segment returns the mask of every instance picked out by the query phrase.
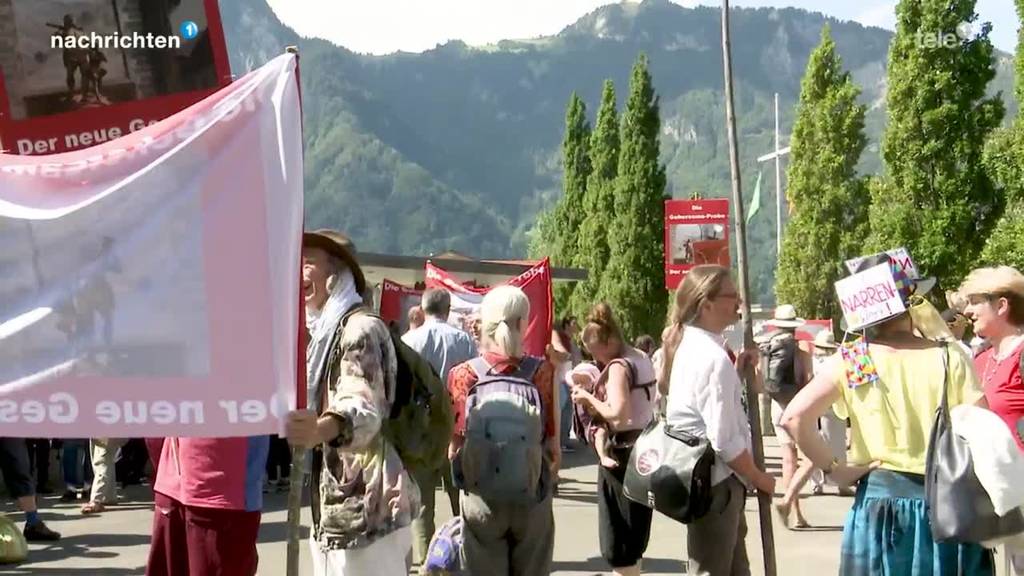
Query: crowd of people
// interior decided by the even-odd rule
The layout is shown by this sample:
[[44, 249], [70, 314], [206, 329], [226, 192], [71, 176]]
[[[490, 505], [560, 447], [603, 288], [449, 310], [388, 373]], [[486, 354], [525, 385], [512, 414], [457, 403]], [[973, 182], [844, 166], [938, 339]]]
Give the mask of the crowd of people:
[[[740, 319], [741, 297], [728, 268], [707, 264], [692, 269], [678, 288], [660, 345], [650, 335], [627, 341], [610, 306], [597, 302], [582, 323], [570, 315], [556, 321], [546, 355], [533, 357], [524, 348], [531, 303], [520, 289], [505, 285], [486, 293], [470, 332], [448, 324], [451, 300], [445, 290], [426, 290], [405, 334], [398, 335], [366, 307], [367, 284], [351, 240], [336, 231], [322, 230], [303, 236], [303, 280], [308, 328], [307, 377], [309, 408], [288, 414], [284, 438], [175, 438], [152, 442], [155, 506], [147, 575], [255, 575], [263, 492], [287, 480], [291, 445], [311, 450], [306, 468], [313, 521], [309, 549], [316, 576], [396, 576], [410, 573], [533, 576], [551, 573], [556, 528], [553, 511], [563, 451], [572, 450], [571, 436], [590, 445], [599, 461], [596, 484], [600, 554], [616, 575], [639, 575], [651, 533], [653, 509], [625, 496], [624, 483], [636, 441], [658, 417], [674, 429], [708, 441], [714, 453], [708, 511], [685, 526], [685, 547], [690, 575], [749, 575], [745, 500], [752, 493], [777, 494], [775, 508], [786, 527], [808, 525], [800, 506], [802, 489], [809, 480], [819, 495], [830, 485], [853, 500], [839, 553], [841, 575], [994, 574], [994, 557], [986, 543], [935, 541], [930, 528], [925, 478], [932, 420], [941, 403], [982, 406], [998, 415], [1024, 451], [1024, 387], [1020, 375], [1024, 344], [1024, 275], [1010, 267], [978, 269], [965, 279], [957, 294], [962, 305], [944, 314], [946, 336], [929, 334], [921, 315], [928, 311], [924, 283], [904, 282], [900, 294], [907, 310], [838, 341], [827, 329], [808, 342], [796, 335], [803, 323], [792, 306], [777, 306], [771, 332], [756, 348], [736, 353], [722, 335]], [[7, 485], [26, 517], [25, 538], [35, 541], [60, 538], [39, 519], [34, 494], [45, 489], [46, 470], [33, 471], [26, 440], [0, 440], [0, 462]], [[754, 460], [745, 382], [772, 398], [772, 421], [784, 456], [781, 484]], [[396, 405], [451, 413], [437, 460], [411, 461], [409, 447], [414, 440], [429, 452], [434, 431], [424, 426], [419, 440], [395, 436]], [[114, 501], [113, 458], [124, 442], [99, 438], [89, 443], [93, 480], [83, 514], [102, 512]], [[422, 380], [438, 379], [444, 391], [403, 399], [400, 375], [416, 369], [409, 350], [430, 366]], [[64, 441], [63, 456], [68, 494], [85, 487], [85, 443]], [[446, 494], [453, 518], [443, 526], [435, 525], [435, 494]], [[1010, 546], [1015, 574], [1024, 574], [1024, 553]], [[860, 265], [894, 264], [883, 257]], [[970, 331], [977, 339], [973, 346], [963, 341]]]

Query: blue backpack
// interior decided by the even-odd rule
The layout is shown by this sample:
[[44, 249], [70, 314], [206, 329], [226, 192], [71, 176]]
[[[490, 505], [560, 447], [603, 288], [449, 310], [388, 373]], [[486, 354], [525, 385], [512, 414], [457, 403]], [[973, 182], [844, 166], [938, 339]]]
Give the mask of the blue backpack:
[[515, 372], [508, 374], [495, 373], [485, 359], [479, 357], [469, 362], [479, 378], [468, 392], [465, 407], [465, 442], [453, 464], [456, 482], [459, 487], [490, 502], [523, 503], [538, 502], [543, 496], [548, 474], [543, 455], [544, 427], [544, 408], [539, 391], [532, 380], [542, 363], [542, 359], [525, 356]]

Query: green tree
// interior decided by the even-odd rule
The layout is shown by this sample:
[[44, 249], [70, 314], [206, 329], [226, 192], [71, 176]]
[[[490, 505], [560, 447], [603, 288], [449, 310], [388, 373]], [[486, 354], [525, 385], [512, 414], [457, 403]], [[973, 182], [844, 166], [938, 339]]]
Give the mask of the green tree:
[[787, 194], [794, 214], [786, 229], [776, 284], [777, 301], [794, 305], [801, 314], [811, 318], [838, 318], [839, 313], [833, 285], [845, 272], [843, 261], [858, 254], [867, 233], [868, 191], [864, 180], [856, 175], [856, 167], [867, 142], [864, 130], [866, 107], [857, 103], [860, 91], [843, 67], [828, 25], [822, 30], [820, 44], [811, 54], [803, 80], [791, 144], [791, 157], [787, 174]]
[[[1018, 116], [1010, 127], [997, 130], [985, 146], [984, 163], [1006, 207], [1004, 212], [988, 237], [979, 259], [985, 265], [1009, 265], [1024, 270], [1024, 126]], [[1018, 40], [1015, 65], [1015, 92], [1019, 102], [1024, 98], [1024, 27], [1018, 30]], [[1024, 21], [1024, 0], [1015, 0], [1019, 21]]]
[[659, 136], [661, 127], [658, 98], [653, 87], [646, 54], [641, 54], [633, 66], [629, 97], [621, 124], [621, 147], [614, 189], [614, 217], [608, 227], [610, 256], [598, 294], [612, 306], [621, 324], [624, 334], [631, 338], [645, 333], [657, 336], [665, 324], [664, 252], [664, 207], [666, 180], [664, 166], [659, 163]]
[[571, 297], [571, 310], [582, 319], [596, 301], [601, 281], [610, 253], [608, 238], [608, 227], [614, 219], [614, 186], [618, 170], [620, 143], [615, 87], [611, 80], [606, 80], [595, 127], [590, 139], [590, 157], [592, 168], [586, 183], [583, 216], [578, 235], [575, 266], [588, 269], [588, 280], [578, 284]]
[[986, 24], [977, 35], [958, 40], [955, 45], [937, 40], [955, 38], [962, 22], [976, 22], [975, 0], [901, 0], [897, 7], [897, 33], [890, 46], [887, 101], [889, 117], [881, 148], [887, 176], [872, 187], [870, 248], [880, 250], [901, 246], [907, 247], [924, 273], [936, 275], [944, 286], [954, 286], [974, 264], [985, 239], [1001, 211], [1001, 199], [983, 167], [982, 156], [986, 137], [999, 125], [1006, 110], [999, 97], [985, 98], [986, 87], [995, 75], [992, 44], [989, 39], [990, 26]]
[[[577, 258], [579, 231], [584, 218], [584, 201], [587, 183], [591, 170], [589, 151], [589, 142], [591, 135], [591, 129], [586, 116], [586, 105], [575, 91], [571, 96], [566, 116], [565, 133], [562, 146], [563, 184], [563, 196], [553, 212], [551, 228], [553, 232], [551, 260], [555, 266], [573, 266]], [[556, 309], [560, 315], [567, 312], [575, 284], [561, 283], [554, 287]]]

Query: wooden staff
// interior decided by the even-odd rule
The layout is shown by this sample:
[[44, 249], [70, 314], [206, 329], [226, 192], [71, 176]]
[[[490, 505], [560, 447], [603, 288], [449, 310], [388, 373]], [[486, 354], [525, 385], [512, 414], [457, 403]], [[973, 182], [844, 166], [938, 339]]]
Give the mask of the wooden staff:
[[[749, 282], [747, 264], [746, 234], [737, 137], [734, 104], [728, 0], [722, 0], [722, 34], [726, 114], [732, 184], [732, 196], [737, 255], [739, 290], [742, 301], [741, 308], [745, 351], [753, 348], [752, 321], [749, 299]], [[772, 495], [758, 491], [759, 519], [763, 550], [765, 576], [776, 576], [776, 566], [772, 520], [771, 501]], [[758, 468], [764, 470], [764, 456], [758, 406], [758, 394], [755, 388], [753, 371], [748, 369], [742, 374], [747, 392], [747, 410], [752, 438], [753, 457]]]

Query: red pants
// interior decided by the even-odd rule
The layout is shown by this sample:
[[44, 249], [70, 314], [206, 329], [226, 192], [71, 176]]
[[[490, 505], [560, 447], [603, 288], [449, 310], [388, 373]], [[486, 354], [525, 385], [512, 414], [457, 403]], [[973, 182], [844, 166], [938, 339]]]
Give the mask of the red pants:
[[258, 558], [256, 544], [262, 513], [186, 506], [160, 493], [155, 493], [155, 507], [151, 548], [146, 571], [146, 576], [254, 576], [257, 571]]

